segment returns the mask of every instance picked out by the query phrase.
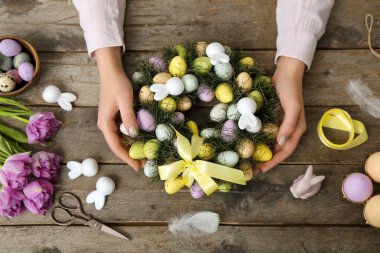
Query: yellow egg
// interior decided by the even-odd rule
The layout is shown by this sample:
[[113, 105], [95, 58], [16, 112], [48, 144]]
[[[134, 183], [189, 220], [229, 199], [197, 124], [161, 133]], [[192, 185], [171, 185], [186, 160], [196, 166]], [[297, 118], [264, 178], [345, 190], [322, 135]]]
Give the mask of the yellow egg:
[[204, 74], [209, 73], [212, 68], [213, 65], [211, 63], [209, 58], [207, 57], [198, 57], [193, 61], [192, 66], [197, 73]]
[[140, 160], [145, 158], [144, 151], [143, 146], [144, 148], [144, 143], [139, 141], [135, 141], [131, 146], [129, 150], [129, 156], [133, 159]]
[[263, 96], [261, 92], [257, 90], [255, 90], [251, 92], [248, 95], [248, 97], [252, 98], [256, 103], [257, 104], [257, 108], [256, 111], [260, 110], [262, 108], [264, 101], [264, 100]]
[[143, 86], [140, 90], [139, 95], [139, 99], [141, 103], [152, 103], [154, 100], [154, 93], [150, 91], [150, 90], [149, 86]]
[[273, 123], [267, 123], [265, 124], [264, 124], [261, 130], [264, 133], [270, 138], [272, 139], [276, 139], [280, 127]]
[[229, 192], [231, 190], [232, 186], [232, 184], [228, 182], [223, 182], [218, 185], [218, 190], [221, 192]]
[[237, 147], [237, 152], [238, 152], [240, 157], [243, 158], [247, 158], [251, 157], [255, 149], [254, 144], [254, 143], [251, 139], [247, 138], [243, 138], [239, 143]]
[[198, 42], [196, 46], [196, 50], [198, 57], [201, 57], [206, 55], [206, 53], [205, 52], [208, 44], [205, 42]]
[[261, 76], [257, 78], [254, 81], [255, 87], [258, 83], [262, 83], [266, 85], [271, 85], [272, 82], [270, 78], [266, 76]]
[[156, 74], [153, 78], [153, 83], [165, 84], [167, 80], [171, 78], [171, 75], [170, 74], [165, 72], [163, 72]]
[[177, 101], [177, 109], [180, 111], [186, 111], [190, 109], [192, 105], [192, 103], [191, 99], [187, 96], [184, 96], [180, 98]]
[[183, 45], [179, 44], [175, 46], [175, 49], [180, 57], [185, 58], [186, 58], [187, 52], [186, 48]]
[[156, 139], [151, 139], [144, 144], [143, 149], [145, 157], [149, 160], [154, 160], [158, 158], [158, 154], [160, 147], [160, 141]]
[[175, 56], [170, 62], [169, 67], [169, 71], [172, 76], [177, 77], [181, 77], [185, 75], [187, 70], [187, 66], [186, 62], [184, 58], [180, 56]]
[[215, 91], [215, 95], [218, 100], [223, 103], [228, 103], [232, 101], [233, 99], [233, 91], [231, 86], [227, 83], [222, 83], [218, 85]]
[[245, 180], [248, 181], [249, 181], [253, 178], [254, 174], [253, 171], [253, 167], [251, 163], [248, 161], [247, 160], [243, 161], [239, 166], [239, 169], [243, 171]]
[[177, 178], [175, 179], [169, 179], [165, 180], [165, 191], [169, 194], [173, 194], [180, 190], [183, 186], [184, 188], [184, 182], [182, 178]]
[[244, 57], [246, 58], [242, 58], [239, 62], [242, 66], [249, 68], [253, 68], [254, 66], [254, 59], [251, 57]]
[[209, 143], [203, 143], [201, 146], [200, 150], [197, 156], [198, 156], [199, 159], [204, 160], [210, 160], [214, 158], [215, 156], [215, 149], [213, 145]]
[[247, 91], [251, 90], [253, 86], [253, 80], [249, 73], [245, 72], [241, 72], [236, 78], [236, 81], [237, 85], [241, 90], [246, 92]]
[[197, 124], [193, 121], [188, 121], [187, 120], [186, 125], [189, 129], [191, 133], [199, 136], [199, 130]]
[[174, 112], [176, 109], [176, 101], [174, 99], [170, 97], [166, 97], [166, 98], [159, 102], [159, 105], [160, 109], [161, 109], [166, 112]]
[[268, 146], [264, 144], [260, 144], [258, 145], [257, 145], [254, 152], [252, 156], [252, 158], [256, 160], [256, 161], [263, 162], [269, 161], [272, 157], [272, 152]]

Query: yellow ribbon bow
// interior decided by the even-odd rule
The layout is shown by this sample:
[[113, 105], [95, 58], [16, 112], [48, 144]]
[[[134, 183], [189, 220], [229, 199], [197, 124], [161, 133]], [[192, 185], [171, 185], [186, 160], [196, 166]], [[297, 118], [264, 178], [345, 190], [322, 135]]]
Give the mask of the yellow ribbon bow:
[[192, 161], [198, 154], [204, 139], [196, 135], [193, 135], [190, 144], [189, 140], [180, 133], [175, 130], [177, 138], [178, 152], [179, 156], [184, 160], [177, 161], [168, 165], [163, 165], [158, 167], [160, 178], [161, 180], [176, 179], [182, 172], [182, 178], [186, 186], [190, 188], [194, 182], [195, 179], [203, 190], [207, 195], [210, 195], [218, 189], [218, 184], [211, 178], [215, 178], [237, 184], [246, 185], [243, 171], [229, 167], [201, 160]]
[[[338, 150], [346, 150], [357, 146], [367, 141], [368, 137], [364, 124], [360, 121], [351, 119], [350, 115], [345, 111], [341, 109], [330, 109], [323, 115], [317, 126], [317, 133], [319, 137], [323, 144], [330, 148]], [[323, 127], [349, 132], [349, 136], [348, 140], [342, 144], [336, 144], [330, 141], [325, 135], [323, 131]], [[358, 136], [355, 139], [355, 134]]]

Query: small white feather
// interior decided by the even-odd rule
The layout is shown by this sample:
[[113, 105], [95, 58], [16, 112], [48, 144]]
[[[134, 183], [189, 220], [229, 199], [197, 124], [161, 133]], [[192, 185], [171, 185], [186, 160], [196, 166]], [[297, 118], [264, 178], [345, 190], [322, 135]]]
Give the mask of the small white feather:
[[358, 105], [364, 111], [376, 118], [380, 118], [380, 99], [374, 96], [372, 91], [368, 86], [368, 85], [361, 80], [360, 79], [357, 79], [353, 80], [349, 80], [347, 87], [347, 91], [348, 93], [351, 97], [352, 101]]
[[174, 218], [169, 224], [169, 231], [173, 233], [173, 234], [177, 234], [182, 233], [188, 235], [196, 235], [204, 233], [208, 233], [209, 234], [214, 233], [218, 230], [219, 224], [220, 219], [218, 214], [213, 212], [205, 211], [202, 211], [194, 213], [188, 213], [180, 217]]

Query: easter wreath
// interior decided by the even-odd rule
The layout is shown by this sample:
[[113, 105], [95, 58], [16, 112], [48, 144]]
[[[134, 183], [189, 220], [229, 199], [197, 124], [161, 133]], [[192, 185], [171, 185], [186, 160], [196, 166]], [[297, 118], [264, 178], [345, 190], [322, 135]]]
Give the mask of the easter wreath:
[[[233, 51], [228, 47], [216, 42], [210, 44], [199, 42], [165, 47], [162, 51], [162, 56], [155, 56], [139, 63], [138, 71], [133, 74], [132, 79], [137, 84], [135, 104], [135, 109], [140, 130], [133, 140], [129, 153], [132, 158], [148, 160], [143, 170], [146, 176], [165, 180], [165, 189], [168, 194], [174, 193], [186, 186], [190, 188], [191, 195], [196, 198], [211, 194], [218, 190], [224, 192], [229, 191], [232, 185], [238, 184], [243, 185], [253, 177], [253, 168], [256, 163], [267, 161], [273, 156], [270, 148], [274, 145], [278, 129], [280, 106], [278, 98], [269, 78], [257, 67], [252, 57], [244, 57], [241, 51]], [[200, 131], [189, 110], [199, 102], [214, 105], [210, 113], [210, 120], [205, 128]], [[121, 124], [120, 130], [126, 135], [130, 134]]]

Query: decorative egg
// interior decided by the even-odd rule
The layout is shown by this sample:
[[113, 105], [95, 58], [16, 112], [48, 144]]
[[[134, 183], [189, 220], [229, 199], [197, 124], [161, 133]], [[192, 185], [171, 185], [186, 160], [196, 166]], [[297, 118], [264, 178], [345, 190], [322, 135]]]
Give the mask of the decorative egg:
[[208, 45], [206, 49], [206, 54], [208, 57], [212, 57], [213, 55], [221, 53], [225, 53], [225, 48], [221, 43], [217, 42], [213, 42]]
[[33, 65], [30, 63], [25, 62], [25, 63], [20, 64], [18, 71], [20, 76], [23, 80], [28, 82], [32, 80], [34, 76], [35, 69]]
[[168, 141], [166, 142], [168, 142], [172, 141], [175, 136], [175, 132], [174, 131], [169, 125], [165, 124], [158, 124], [155, 133], [158, 140], [162, 142]]
[[205, 194], [201, 187], [200, 186], [197, 182], [194, 182], [192, 186], [190, 188], [190, 192], [191, 196], [195, 199], [199, 199], [205, 196]]
[[185, 121], [185, 115], [181, 112], [175, 112], [171, 117], [171, 122], [176, 125], [180, 125], [184, 123]]
[[238, 87], [243, 91], [246, 92], [252, 89], [253, 85], [253, 80], [249, 73], [245, 72], [241, 72], [236, 78], [236, 82]]
[[154, 93], [150, 91], [150, 90], [149, 86], [142, 86], [139, 93], [139, 99], [142, 104], [147, 103], [153, 103], [154, 101]]
[[252, 156], [253, 159], [260, 162], [264, 162], [269, 161], [272, 157], [272, 152], [268, 146], [264, 144], [258, 144], [255, 148], [255, 150]]
[[165, 84], [171, 77], [170, 73], [162, 72], [157, 74], [153, 77], [153, 83]]
[[186, 124], [186, 125], [190, 131], [194, 136], [194, 134], [198, 136], [199, 136], [199, 130], [197, 124], [193, 121], [189, 120], [191, 121], [187, 121]]
[[174, 47], [177, 52], [178, 55], [183, 58], [186, 58], [187, 54], [187, 50], [186, 49], [183, 45], [179, 44], [178, 44]]
[[1, 54], [0, 55], [0, 69], [4, 71], [7, 71], [11, 69], [13, 65], [12, 58], [5, 56]]
[[[61, 96], [61, 92], [59, 88], [57, 86], [53, 85], [49, 85], [44, 88], [42, 95], [43, 100], [48, 103], [56, 103], [60, 97]], [[122, 123], [123, 127], [125, 126]], [[125, 128], [124, 129], [125, 131]]]
[[183, 93], [184, 89], [184, 84], [182, 80], [180, 78], [176, 77], [171, 77], [170, 79], [166, 81], [166, 87], [170, 94], [174, 96], [177, 96]]
[[223, 125], [221, 131], [221, 136], [222, 140], [229, 143], [234, 141], [236, 139], [238, 132], [238, 128], [236, 122], [232, 120], [227, 120]]
[[173, 139], [172, 144], [172, 146], [176, 149], [178, 149], [178, 140], [177, 139]]
[[144, 167], [144, 172], [145, 176], [150, 177], [154, 177], [158, 176], [158, 167], [155, 161], [147, 161]]
[[233, 99], [233, 91], [231, 86], [227, 83], [222, 83], [218, 85], [215, 91], [215, 95], [218, 100], [223, 103], [228, 103], [232, 101]]
[[261, 92], [257, 90], [255, 90], [251, 92], [248, 95], [248, 97], [252, 98], [256, 103], [257, 104], [257, 108], [256, 111], [258, 111], [262, 108], [264, 101], [264, 100], [263, 96]]
[[176, 109], [176, 102], [173, 98], [169, 97], [165, 97], [162, 101], [159, 102], [159, 106], [161, 110], [163, 110], [165, 112], [174, 112]]
[[237, 109], [237, 104], [236, 103], [229, 105], [229, 106], [227, 110], [227, 118], [231, 120], [235, 120], [235, 121], [239, 120], [240, 116], [241, 116]]
[[21, 45], [16, 41], [12, 39], [5, 39], [0, 42], [0, 53], [6, 56], [11, 57], [12, 57], [20, 53], [22, 49]]
[[218, 185], [218, 190], [221, 192], [229, 192], [231, 190], [232, 186], [232, 184], [228, 182], [223, 182]]
[[380, 183], [380, 152], [376, 152], [368, 157], [365, 164], [365, 170], [366, 172], [372, 180], [378, 183]]
[[182, 178], [178, 178], [174, 179], [169, 179], [165, 180], [165, 189], [166, 193], [171, 194], [173, 194], [180, 190], [180, 189], [184, 187], [184, 182]]
[[373, 192], [373, 186], [372, 182], [368, 176], [362, 173], [352, 173], [347, 176], [344, 180], [342, 186], [342, 191], [344, 195], [345, 198], [350, 201], [356, 203], [362, 203], [369, 199], [372, 196]]
[[144, 75], [140, 72], [134, 72], [132, 75], [132, 80], [136, 83], [138, 83], [143, 76]]
[[239, 166], [239, 168], [242, 172], [243, 170], [245, 180], [248, 181], [249, 181], [253, 178], [254, 174], [253, 171], [253, 167], [251, 163], [248, 161], [247, 160], [243, 161]]
[[254, 59], [251, 57], [245, 57], [243, 58], [239, 61], [239, 63], [240, 65], [247, 68], [253, 68], [254, 66]]
[[19, 68], [20, 65], [25, 62], [31, 63], [32, 61], [32, 60], [31, 56], [27, 53], [26, 52], [22, 52], [18, 54], [13, 58], [13, 65], [16, 69]]
[[156, 70], [159, 71], [163, 71], [165, 68], [165, 64], [164, 60], [160, 57], [156, 56], [152, 56], [154, 57], [149, 58], [149, 63], [151, 63]]
[[214, 93], [212, 89], [208, 86], [203, 84], [201, 85], [200, 85], [197, 91], [198, 98], [202, 101], [205, 102], [210, 102], [214, 97]]
[[210, 116], [211, 120], [218, 122], [220, 122], [224, 121], [227, 117], [227, 109], [228, 105], [224, 103], [220, 103], [216, 105], [215, 105], [210, 112]]
[[199, 58], [200, 57], [205, 56], [206, 54], [206, 49], [208, 45], [206, 42], [198, 42], [196, 46], [196, 52]]
[[209, 73], [212, 68], [213, 65], [211, 63], [209, 58], [207, 57], [199, 57], [195, 59], [192, 64], [192, 68], [198, 73], [200, 74], [204, 74]]
[[92, 158], [88, 158], [82, 161], [82, 171], [83, 175], [87, 177], [91, 177], [96, 175], [98, 171], [98, 164], [96, 160]]
[[156, 127], [156, 123], [155, 119], [151, 113], [148, 110], [144, 109], [140, 109], [137, 113], [137, 121], [140, 128], [142, 130], [150, 133], [155, 131]]
[[16, 84], [21, 84], [23, 81], [18, 73], [18, 70], [16, 69], [11, 69], [6, 72], [6, 73], [13, 77], [15, 80]]
[[368, 200], [364, 208], [364, 215], [365, 219], [369, 225], [374, 226], [372, 227], [380, 228], [380, 195], [376, 195], [374, 196]]
[[206, 139], [209, 138], [216, 138], [220, 137], [220, 133], [217, 129], [213, 128], [206, 128], [202, 130], [200, 134], [202, 135], [200, 136]]
[[140, 160], [145, 158], [144, 151], [143, 146], [144, 148], [144, 143], [140, 141], [135, 141], [131, 146], [129, 150], [129, 156], [133, 159]]
[[16, 86], [16, 82], [14, 78], [11, 75], [3, 73], [1, 74], [0, 75], [0, 92], [10, 92], [14, 90]]
[[239, 160], [239, 154], [233, 151], [224, 151], [218, 154], [216, 159], [219, 164], [229, 167], [233, 167], [232, 168], [236, 166]]
[[222, 79], [222, 80], [227, 81], [232, 78], [234, 73], [232, 65], [229, 63], [218, 63], [218, 64], [214, 66], [214, 71], [216, 75], [217, 76]]
[[210, 160], [214, 158], [215, 156], [215, 150], [214, 146], [210, 143], [203, 143], [201, 146], [201, 147], [197, 156], [198, 156], [199, 159], [204, 160]]
[[265, 76], [259, 76], [261, 77], [257, 77], [254, 81], [255, 86], [260, 83], [267, 85], [271, 85], [272, 83], [271, 79], [269, 77]]
[[255, 149], [253, 140], [252, 140], [248, 138], [245, 138], [241, 140], [237, 146], [237, 151], [239, 154], [241, 158], [248, 158], [252, 156]]
[[261, 130], [268, 138], [275, 139], [277, 138], [277, 135], [280, 127], [273, 123], [267, 123], [265, 124], [264, 124]]
[[151, 139], [144, 144], [143, 149], [145, 157], [149, 160], [154, 160], [158, 158], [158, 156], [160, 148], [160, 141], [157, 139]]
[[180, 56], [176, 56], [170, 61], [169, 68], [169, 72], [172, 76], [177, 77], [181, 77], [185, 75], [187, 70], [187, 66], [186, 62], [184, 58]]
[[187, 74], [182, 77], [182, 80], [184, 84], [184, 89], [186, 93], [188, 93], [196, 91], [198, 87], [199, 83], [199, 82], [196, 76], [191, 74]]
[[192, 105], [192, 102], [190, 98], [191, 97], [185, 96], [182, 97], [177, 100], [177, 109], [180, 111], [186, 111], [190, 109]]

